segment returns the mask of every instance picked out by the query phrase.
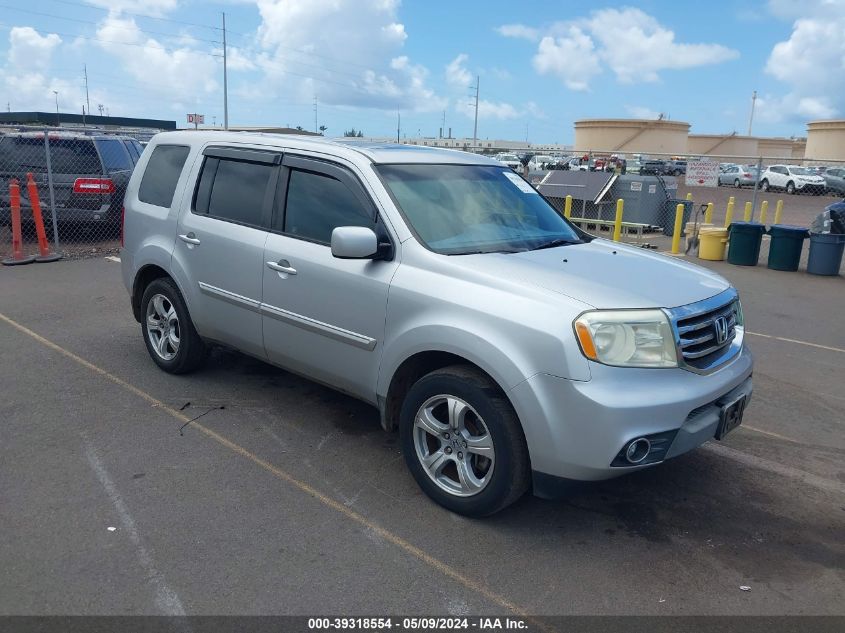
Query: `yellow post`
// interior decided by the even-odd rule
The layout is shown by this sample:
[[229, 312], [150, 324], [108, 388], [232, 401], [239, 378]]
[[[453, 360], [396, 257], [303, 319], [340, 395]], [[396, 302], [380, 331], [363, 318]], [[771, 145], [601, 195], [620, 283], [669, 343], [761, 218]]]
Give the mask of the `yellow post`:
[[678, 204], [676, 208], [676, 212], [674, 229], [672, 243], [671, 254], [680, 254], [680, 244], [684, 211], [684, 204]]
[[749, 222], [751, 221], [752, 213], [752, 204], [750, 201], [745, 203], [744, 214], [744, 220], [745, 222]]
[[725, 219], [724, 226], [727, 227], [731, 224], [734, 208], [735, 201], [733, 195], [729, 199]]
[[624, 200], [620, 198], [617, 200], [615, 221], [614, 228], [613, 237], [613, 241], [619, 242], [621, 238], [622, 222], [623, 214]]
[[573, 199], [571, 195], [567, 195], [565, 199], [564, 215], [568, 220], [571, 216], [571, 212], [572, 204]]
[[768, 206], [768, 201], [764, 200], [761, 204], [760, 223], [765, 224], [767, 220]]
[[783, 200], [778, 200], [776, 204], [775, 216], [774, 219], [774, 224], [780, 224], [782, 219], [783, 204]]
[[687, 201], [691, 201], [693, 200], [693, 196], [692, 192], [688, 192], [686, 195], [686, 199]]
[[711, 224], [712, 222], [712, 217], [714, 208], [714, 204], [711, 202], [707, 204], [707, 208], [705, 212], [704, 223]]

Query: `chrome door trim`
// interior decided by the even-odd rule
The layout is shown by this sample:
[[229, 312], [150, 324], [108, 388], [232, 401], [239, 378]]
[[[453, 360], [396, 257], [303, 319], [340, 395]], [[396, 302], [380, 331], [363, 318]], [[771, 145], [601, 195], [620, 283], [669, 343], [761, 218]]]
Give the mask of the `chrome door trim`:
[[198, 286], [203, 294], [219, 299], [254, 312], [260, 312], [261, 301], [248, 298], [203, 282], [198, 282]]
[[273, 306], [262, 302], [260, 306], [261, 314], [306, 330], [315, 333], [370, 351], [376, 347], [376, 339], [357, 333]]

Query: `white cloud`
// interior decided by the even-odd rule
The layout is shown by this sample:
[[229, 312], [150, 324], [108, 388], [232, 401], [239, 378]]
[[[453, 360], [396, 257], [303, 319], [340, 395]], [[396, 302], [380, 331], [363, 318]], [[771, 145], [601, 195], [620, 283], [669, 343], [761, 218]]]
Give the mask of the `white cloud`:
[[468, 59], [468, 55], [462, 52], [446, 66], [446, 78], [448, 83], [454, 86], [464, 88], [469, 87], [472, 80], [472, 75], [464, 65]]
[[841, 115], [845, 108], [845, 6], [845, 0], [809, 0], [798, 6], [793, 3], [780, 0], [772, 0], [768, 6], [776, 17], [794, 20], [790, 37], [774, 46], [766, 63], [765, 72], [788, 86], [790, 90], [781, 96], [766, 95], [762, 102], [758, 101], [762, 120], [771, 122], [796, 121], [830, 118]]
[[160, 16], [173, 10], [178, 6], [180, 0], [88, 0], [87, 4], [107, 9], [113, 13], [128, 12], [139, 13], [145, 15]]
[[659, 72], [668, 69], [682, 69], [724, 62], [740, 56], [737, 51], [719, 44], [677, 42], [673, 31], [661, 25], [657, 19], [636, 8], [594, 10], [588, 18], [556, 23], [543, 30], [518, 24], [503, 25], [496, 30], [504, 36], [539, 41], [532, 63], [539, 74], [556, 76], [571, 90], [582, 91], [589, 90], [590, 82], [606, 65], [621, 83], [653, 82], [659, 80]]
[[497, 27], [495, 30], [502, 36], [521, 39], [526, 39], [531, 41], [535, 41], [539, 39], [540, 33], [538, 29], [521, 24], [507, 24]]
[[584, 91], [589, 90], [589, 83], [593, 76], [601, 72], [600, 63], [595, 53], [593, 40], [577, 26], [571, 24], [564, 35], [560, 37], [545, 36], [539, 43], [537, 52], [532, 61], [535, 70], [542, 75], [551, 74], [561, 79], [568, 88], [575, 91]]
[[447, 101], [427, 85], [428, 69], [412, 62], [401, 52], [408, 35], [398, 19], [398, 0], [311, 0], [307, 2], [288, 2], [284, 0], [256, 0], [262, 22], [256, 35], [261, 52], [256, 61], [265, 72], [269, 88], [305, 99], [316, 96], [320, 102], [330, 105], [435, 111], [446, 107]]
[[171, 107], [178, 102], [191, 103], [220, 89], [216, 77], [220, 72], [217, 61], [206, 51], [188, 46], [169, 47], [164, 43], [145, 35], [137, 26], [134, 20], [111, 15], [101, 22], [97, 30], [98, 46], [121, 63], [122, 69], [135, 83], [152, 97], [163, 100]]
[[9, 40], [10, 44], [8, 55], [8, 62], [11, 67], [23, 70], [43, 70], [48, 66], [56, 49], [62, 41], [58, 34], [52, 33], [43, 36], [29, 26], [23, 27], [13, 27], [10, 32]]

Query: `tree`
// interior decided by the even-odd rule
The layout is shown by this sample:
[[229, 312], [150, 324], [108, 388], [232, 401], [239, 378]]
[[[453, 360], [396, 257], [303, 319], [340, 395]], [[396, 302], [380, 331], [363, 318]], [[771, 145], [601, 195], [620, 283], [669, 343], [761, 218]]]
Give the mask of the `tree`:
[[303, 130], [302, 126], [296, 126], [296, 129], [299, 131], [303, 131]]
[[363, 137], [364, 135], [362, 130], [357, 130], [353, 127], [349, 130], [345, 130], [343, 135], [345, 136], [343, 137]]
[[357, 134], [357, 137], [363, 138], [364, 136], [363, 131], [361, 130], [359, 130]]
[[323, 125], [319, 126], [319, 130], [322, 134], [323, 133], [328, 129], [327, 126]]

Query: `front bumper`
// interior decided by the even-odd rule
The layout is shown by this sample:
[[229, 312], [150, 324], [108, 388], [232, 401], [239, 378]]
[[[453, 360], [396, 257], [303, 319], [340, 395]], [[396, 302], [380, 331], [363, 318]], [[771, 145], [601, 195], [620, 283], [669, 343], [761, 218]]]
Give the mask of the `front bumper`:
[[624, 445], [637, 437], [674, 432], [663, 459], [671, 458], [693, 449], [714, 436], [719, 420], [719, 403], [730, 398], [751, 394], [753, 361], [750, 350], [744, 345], [740, 353], [723, 367], [707, 376], [680, 369], [633, 369], [591, 364], [592, 379], [583, 383], [545, 374], [538, 374], [510, 390], [508, 394], [522, 423], [535, 475], [581, 481], [608, 479], [655, 464], [624, 467], [610, 466]]

